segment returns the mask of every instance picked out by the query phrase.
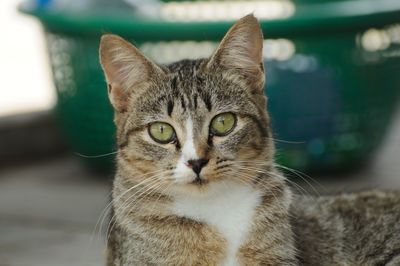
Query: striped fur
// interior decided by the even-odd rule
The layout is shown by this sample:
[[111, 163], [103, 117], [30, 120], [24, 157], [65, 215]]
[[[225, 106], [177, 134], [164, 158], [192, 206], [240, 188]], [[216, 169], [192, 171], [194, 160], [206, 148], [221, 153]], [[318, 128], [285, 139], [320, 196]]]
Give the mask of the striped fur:
[[[246, 265], [382, 265], [400, 265], [400, 223], [399, 194], [377, 192], [316, 199], [293, 196], [283, 176], [276, 168], [273, 160], [274, 150], [263, 87], [264, 83], [264, 69], [262, 61], [262, 34], [256, 19], [251, 14], [238, 21], [229, 31], [214, 54], [209, 59], [185, 60], [166, 66], [155, 65], [134, 47], [116, 35], [104, 35], [100, 47], [100, 58], [109, 87], [110, 102], [114, 105], [118, 147], [117, 170], [113, 190], [113, 215], [109, 232], [107, 266], [164, 265], [223, 265], [227, 266]], [[236, 126], [230, 134], [220, 137], [210, 134], [210, 123], [214, 116], [226, 112], [234, 113], [237, 118]], [[177, 139], [167, 144], [156, 143], [149, 135], [148, 126], [157, 121], [169, 123], [175, 130]], [[188, 161], [200, 158], [208, 160], [200, 175], [202, 182], [194, 182], [197, 176], [189, 166]]]

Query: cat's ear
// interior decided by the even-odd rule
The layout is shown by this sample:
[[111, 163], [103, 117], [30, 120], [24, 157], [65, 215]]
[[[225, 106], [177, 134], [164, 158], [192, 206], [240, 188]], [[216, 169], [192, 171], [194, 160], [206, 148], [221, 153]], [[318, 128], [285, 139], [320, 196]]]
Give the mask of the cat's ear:
[[122, 111], [126, 110], [129, 96], [135, 89], [137, 87], [144, 83], [150, 81], [155, 76], [159, 76], [164, 74], [163, 70], [143, 55], [135, 46], [116, 35], [106, 34], [101, 37], [99, 53], [100, 53], [100, 61], [105, 74], [108, 85], [108, 92], [111, 103], [117, 111]]
[[258, 20], [251, 14], [242, 18], [233, 25], [226, 34], [219, 46], [207, 63], [207, 68], [212, 69], [219, 69], [231, 71], [244, 77], [252, 88], [258, 92], [262, 92], [265, 78], [264, 73], [262, 49], [263, 51], [263, 35]]

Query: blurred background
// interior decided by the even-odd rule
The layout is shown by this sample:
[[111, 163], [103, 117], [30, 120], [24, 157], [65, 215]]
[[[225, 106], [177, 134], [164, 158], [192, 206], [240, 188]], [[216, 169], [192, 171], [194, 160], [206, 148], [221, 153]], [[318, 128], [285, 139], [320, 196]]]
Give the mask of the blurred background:
[[0, 241], [0, 266], [103, 265], [104, 256], [107, 207], [113, 174], [115, 147], [111, 108], [106, 95], [106, 86], [98, 60], [99, 37], [104, 33], [119, 34], [134, 43], [149, 57], [159, 63], [166, 64], [185, 58], [197, 58], [209, 56], [232, 23], [244, 15], [252, 13], [259, 18], [264, 34], [264, 58], [267, 75], [266, 90], [277, 148], [276, 160], [282, 165], [293, 187], [299, 194], [322, 195], [373, 188], [400, 189], [400, 113], [398, 108], [400, 99], [400, 0], [259, 0], [242, 1], [76, 0], [31, 0], [27, 1], [1, 0], [0, 5], [0, 21], [3, 26], [0, 44]]

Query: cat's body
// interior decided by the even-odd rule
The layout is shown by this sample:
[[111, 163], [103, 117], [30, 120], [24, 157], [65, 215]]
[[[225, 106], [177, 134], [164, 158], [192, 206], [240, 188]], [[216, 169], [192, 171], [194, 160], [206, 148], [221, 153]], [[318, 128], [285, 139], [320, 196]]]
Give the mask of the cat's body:
[[[111, 234], [113, 238], [110, 248], [111, 256], [114, 262], [120, 259], [126, 259], [122, 262], [109, 265], [224, 265], [228, 266], [243, 265], [297, 265], [296, 261], [293, 237], [289, 223], [288, 210], [291, 194], [288, 188], [282, 183], [277, 182], [273, 186], [274, 194], [258, 191], [242, 184], [232, 185], [219, 185], [220, 192], [201, 199], [186, 197], [182, 197], [159, 200], [157, 195], [149, 197], [144, 205], [139, 204], [130, 211], [131, 223], [124, 225], [116, 220], [115, 230]], [[147, 209], [142, 211], [141, 206]]]
[[[170, 212], [165, 211], [162, 216], [155, 207], [155, 214], [148, 216], [137, 215], [127, 228], [117, 222], [110, 236], [108, 265], [265, 265], [400, 265], [400, 210], [400, 195], [387, 192], [372, 191], [358, 194], [349, 194], [332, 197], [309, 198], [304, 196], [295, 200], [291, 206], [289, 215], [279, 210], [275, 211], [283, 216], [269, 216], [275, 214], [266, 208], [255, 210], [252, 222], [247, 220], [244, 224], [235, 224], [236, 220], [226, 220], [234, 210], [240, 212], [243, 207], [220, 210], [222, 206], [215, 202], [216, 206], [210, 209], [213, 219], [204, 219], [203, 213], [190, 203], [186, 203], [188, 207], [193, 207], [196, 217], [192, 219], [179, 216], [174, 211]], [[160, 205], [160, 209], [166, 210], [169, 204], [161, 204], [157, 199], [153, 199], [155, 205]], [[231, 230], [226, 230], [231, 236], [224, 235], [225, 230], [221, 230], [221, 223], [222, 227], [229, 223]], [[241, 235], [240, 247], [233, 241], [232, 236]], [[259, 201], [266, 206], [275, 200], [266, 198]], [[247, 225], [246, 232], [239, 232]], [[231, 206], [232, 202], [228, 202], [226, 206]], [[232, 244], [236, 247], [233, 253]], [[192, 213], [186, 217], [194, 217]], [[235, 195], [230, 195], [229, 199]]]
[[381, 265], [387, 263], [398, 264], [400, 249], [400, 198], [398, 194], [376, 192], [327, 198], [310, 198], [293, 195], [284, 177], [278, 170], [273, 160], [274, 148], [263, 91], [264, 77], [262, 61], [262, 34], [254, 16], [247, 16], [233, 26], [215, 53], [208, 59], [178, 62], [169, 66], [159, 66], [152, 63], [134, 47], [117, 36], [106, 35], [102, 39], [100, 51], [102, 64], [108, 81], [110, 99], [116, 111], [115, 116], [118, 143], [117, 170], [113, 191], [113, 210], [108, 247], [108, 266], [165, 265], [222, 265], [226, 266], [253, 265]]
[[291, 210], [292, 218], [292, 226], [296, 239], [296, 244], [300, 265], [367, 265], [400, 265], [400, 194], [396, 192], [384, 192], [375, 190], [351, 194], [313, 198], [301, 197], [293, 201]]

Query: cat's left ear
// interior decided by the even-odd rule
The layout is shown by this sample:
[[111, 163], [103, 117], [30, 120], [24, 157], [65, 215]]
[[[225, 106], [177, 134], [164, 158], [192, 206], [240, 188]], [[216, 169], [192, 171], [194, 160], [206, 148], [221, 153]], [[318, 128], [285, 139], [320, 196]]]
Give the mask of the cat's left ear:
[[262, 51], [263, 49], [263, 35], [258, 20], [251, 14], [242, 18], [234, 24], [226, 34], [219, 46], [207, 63], [207, 68], [212, 70], [215, 69], [219, 69], [229, 71], [234, 74], [238, 74], [245, 78], [252, 89], [254, 93], [262, 93], [265, 79], [264, 72]]
[[134, 46], [117, 35], [106, 34], [102, 36], [99, 49], [100, 57], [100, 61], [105, 74], [108, 85], [108, 90], [110, 101], [116, 111], [122, 111], [127, 110], [128, 100], [132, 93], [136, 92], [147, 83], [164, 76], [165, 72], [160, 67], [153, 63]]

